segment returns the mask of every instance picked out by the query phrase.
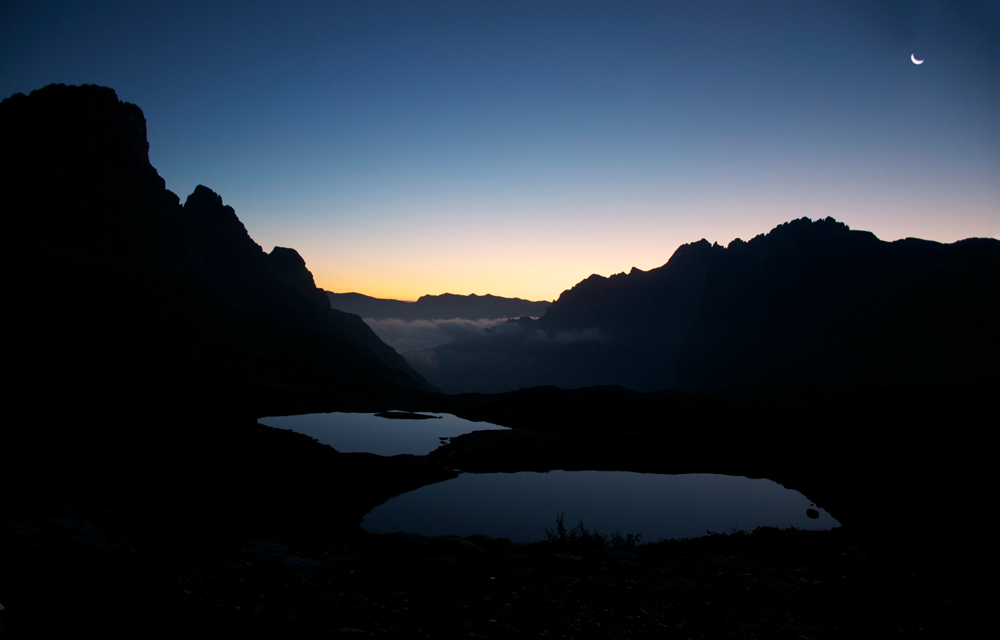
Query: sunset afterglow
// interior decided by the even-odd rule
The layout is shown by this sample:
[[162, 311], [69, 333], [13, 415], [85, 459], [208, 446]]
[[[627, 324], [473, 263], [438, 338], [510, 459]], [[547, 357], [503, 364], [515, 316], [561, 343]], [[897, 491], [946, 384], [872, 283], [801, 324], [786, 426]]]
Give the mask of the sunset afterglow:
[[[354, 3], [239, 4], [193, 3], [183, 11], [122, 3], [114, 9], [78, 5], [10, 3], [0, 13], [5, 32], [0, 88], [5, 96], [54, 83], [108, 85], [145, 111], [152, 163], [182, 200], [200, 183], [221, 194], [266, 252], [276, 245], [297, 248], [323, 289], [410, 300], [425, 294], [474, 293], [550, 300], [592, 273], [605, 274], [662, 266], [679, 245], [704, 238], [722, 244], [763, 233], [790, 219], [832, 217], [889, 241], [912, 235], [942, 242], [1000, 234], [1000, 13], [988, 3], [949, 4], [745, 2], [552, 4]], [[929, 63], [913, 65], [914, 50]]]

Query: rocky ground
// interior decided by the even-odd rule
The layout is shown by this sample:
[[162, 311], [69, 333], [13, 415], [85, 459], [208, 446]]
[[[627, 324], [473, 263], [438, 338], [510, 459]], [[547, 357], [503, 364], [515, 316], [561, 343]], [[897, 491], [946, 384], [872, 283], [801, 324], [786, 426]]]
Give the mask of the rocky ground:
[[97, 633], [103, 636], [146, 635], [152, 629], [169, 636], [212, 633], [277, 636], [321, 633], [332, 636], [403, 638], [688, 638], [964, 637], [976, 631], [996, 613], [985, 558], [978, 545], [842, 531], [820, 532], [760, 530], [755, 533], [666, 542], [617, 549], [569, 540], [524, 544], [482, 537], [425, 537], [403, 534], [281, 538], [213, 529], [174, 526], [135, 514], [67, 509], [63, 512], [6, 517], [0, 539], [0, 635], [7, 637], [56, 637], [54, 633]]
[[[499, 436], [465, 435], [429, 457], [338, 453], [305, 436], [185, 407], [137, 421], [124, 409], [100, 430], [83, 429], [72, 419], [46, 418], [43, 430], [28, 416], [0, 431], [0, 638], [68, 636], [88, 632], [110, 637], [161, 635], [368, 636], [391, 638], [777, 638], [962, 637], [980, 633], [994, 619], [994, 549], [983, 516], [992, 486], [990, 449], [978, 445], [983, 426], [971, 417], [991, 397], [982, 392], [975, 403], [942, 391], [927, 402], [876, 394], [851, 403], [830, 395], [794, 397], [802, 409], [787, 411], [788, 392], [701, 396], [619, 398], [623, 391], [594, 389], [581, 397], [543, 388], [502, 397], [443, 398], [457, 407], [411, 406], [412, 410], [493, 411], [522, 429]], [[453, 470], [535, 469], [616, 468], [648, 471], [758, 473], [804, 492], [846, 525], [830, 532], [772, 531], [615, 548], [571, 540], [523, 545], [497, 539], [364, 534], [357, 528], [363, 514], [389, 497], [454, 476]], [[902, 436], [929, 433], [929, 423], [947, 426], [949, 441]], [[637, 407], [633, 418], [615, 418], [615, 411]]]

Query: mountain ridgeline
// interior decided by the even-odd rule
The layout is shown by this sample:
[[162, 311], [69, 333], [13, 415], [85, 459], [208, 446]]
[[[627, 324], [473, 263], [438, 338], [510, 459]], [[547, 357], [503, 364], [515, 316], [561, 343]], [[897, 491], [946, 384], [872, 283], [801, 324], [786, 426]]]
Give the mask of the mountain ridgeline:
[[0, 103], [6, 169], [0, 178], [6, 201], [4, 219], [9, 258], [17, 271], [8, 296], [18, 338], [9, 360], [24, 380], [113, 389], [117, 385], [334, 384], [350, 387], [432, 389], [399, 355], [379, 340], [358, 316], [333, 310], [297, 251], [276, 246], [269, 254], [253, 241], [231, 207], [210, 189], [199, 185], [182, 205], [149, 162], [145, 118], [137, 106], [119, 101], [114, 91], [104, 87], [51, 85], [28, 95], [16, 94]]
[[[8, 362], [25, 388], [112, 389], [121, 386], [252, 384], [317, 386], [382, 394], [388, 389], [500, 392], [545, 385], [573, 388], [613, 384], [644, 392], [660, 389], [710, 390], [758, 384], [907, 385], [927, 383], [994, 383], [1000, 380], [1000, 240], [970, 239], [947, 245], [915, 239], [886, 242], [833, 220], [798, 219], [745, 242], [736, 239], [727, 248], [702, 241], [680, 247], [662, 268], [583, 280], [552, 304], [488, 296], [426, 296], [411, 304], [321, 291], [296, 251], [278, 246], [266, 254], [219, 195], [201, 185], [181, 204], [149, 162], [145, 118], [137, 106], [119, 101], [113, 89], [51, 85], [28, 95], [17, 94], [0, 103], [3, 132], [6, 255], [12, 275], [8, 296], [15, 331]], [[521, 317], [431, 349], [398, 355], [355, 314], [332, 309], [330, 303], [371, 318], [424, 319]]]
[[509, 318], [525, 316], [536, 317], [543, 315], [551, 303], [546, 301], [530, 301], [517, 298], [506, 298], [487, 294], [483, 296], [472, 294], [467, 296], [454, 294], [424, 295], [414, 302], [375, 298], [356, 293], [339, 293], [327, 292], [332, 308], [377, 320], [396, 319], [406, 321], [446, 319], [457, 319], [472, 320]]
[[681, 246], [664, 266], [645, 272], [637, 269], [607, 278], [594, 275], [564, 292], [539, 320], [520, 319], [487, 332], [478, 340], [445, 345], [406, 356], [433, 383], [450, 392], [502, 392], [530, 386], [553, 385], [568, 388], [615, 384], [644, 392], [658, 389], [709, 390], [757, 384], [907, 385], [927, 383], [979, 383], [999, 381], [1000, 351], [1000, 240], [972, 238], [947, 245], [913, 238], [886, 243], [868, 232], [852, 230], [831, 218], [814, 221], [802, 217], [746, 242], [735, 240], [727, 248], [703, 241]]

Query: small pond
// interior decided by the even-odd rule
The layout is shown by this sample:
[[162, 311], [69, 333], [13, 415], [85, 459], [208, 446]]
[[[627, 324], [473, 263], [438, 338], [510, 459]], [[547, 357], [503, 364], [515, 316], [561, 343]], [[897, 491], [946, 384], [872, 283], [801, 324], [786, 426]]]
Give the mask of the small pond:
[[442, 438], [450, 438], [478, 430], [505, 429], [489, 423], [468, 421], [449, 414], [426, 413], [421, 415], [433, 417], [426, 419], [391, 419], [368, 413], [350, 413], [333, 412], [260, 418], [259, 423], [272, 427], [292, 430], [309, 436], [342, 452], [367, 452], [385, 456], [402, 454], [425, 455], [442, 444]]
[[[710, 532], [750, 531], [759, 526], [808, 529], [832, 529], [840, 523], [797, 491], [790, 490], [770, 480], [711, 474], [688, 474], [676, 475], [591, 471], [551, 471], [546, 473], [528, 472], [475, 474], [465, 473], [454, 479], [423, 487], [391, 499], [369, 512], [361, 527], [372, 533], [407, 532], [430, 536], [454, 534], [464, 536], [480, 534], [523, 542], [545, 540], [545, 528], [554, 529], [557, 515], [563, 513], [567, 530], [582, 520], [586, 528], [604, 533], [641, 533], [643, 543], [672, 538], [698, 537]], [[805, 511], [811, 508], [818, 511], [819, 518], [810, 518]]]

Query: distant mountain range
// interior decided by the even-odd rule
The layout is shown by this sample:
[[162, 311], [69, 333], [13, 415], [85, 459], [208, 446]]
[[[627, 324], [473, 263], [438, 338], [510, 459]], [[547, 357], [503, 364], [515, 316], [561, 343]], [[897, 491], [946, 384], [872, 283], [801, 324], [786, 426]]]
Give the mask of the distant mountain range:
[[757, 384], [794, 383], [849, 385], [892, 385], [1000, 381], [1000, 240], [972, 238], [948, 245], [910, 238], [889, 243], [829, 218], [815, 221], [803, 218], [782, 225], [747, 242], [735, 240], [726, 248], [703, 240], [680, 247], [664, 266], [645, 272], [636, 269], [606, 278], [594, 275], [564, 292], [540, 319], [512, 321], [484, 332], [479, 338], [406, 355], [410, 363], [447, 392], [502, 392], [531, 386], [552, 385], [568, 388], [614, 384], [640, 391], [663, 389], [709, 390]]
[[65, 389], [143, 385], [312, 384], [378, 388], [433, 388], [370, 330], [358, 316], [331, 309], [326, 294], [317, 288], [302, 258], [292, 249], [277, 247], [267, 254], [250, 237], [232, 209], [212, 190], [199, 185], [182, 205], [149, 163], [145, 118], [137, 106], [119, 101], [114, 91], [105, 87], [51, 85], [28, 95], [16, 94], [0, 103], [6, 168], [0, 177], [5, 200], [4, 218], [8, 260], [14, 265], [6, 296], [14, 341], [8, 349], [7, 362], [23, 383], [34, 379], [37, 388], [54, 388], [57, 379]]
[[[6, 169], [0, 176], [3, 191], [10, 334], [7, 364], [25, 388], [90, 392], [161, 385], [304, 384], [330, 389], [394, 389], [496, 392], [548, 384], [568, 388], [615, 384], [639, 391], [666, 389], [709, 390], [759, 384], [905, 385], [927, 383], [996, 383], [1000, 375], [1000, 240], [970, 239], [946, 245], [912, 238], [889, 243], [833, 220], [795, 219], [747, 242], [736, 240], [726, 248], [701, 241], [680, 247], [662, 268], [583, 280], [552, 303], [483, 296], [426, 296], [413, 303], [322, 292], [295, 250], [277, 247], [265, 254], [217, 193], [199, 185], [182, 205], [149, 163], [144, 115], [137, 106], [121, 102], [111, 88], [53, 85], [27, 95], [17, 94], [0, 103]], [[441, 327], [462, 338], [402, 357], [374, 334], [359, 316], [403, 320], [519, 318], [506, 322]]]
[[517, 298], [505, 298], [488, 294], [481, 296], [473, 294], [467, 296], [454, 294], [424, 295], [414, 302], [375, 298], [357, 293], [340, 293], [326, 292], [332, 308], [375, 320], [396, 319], [407, 321], [444, 319], [462, 319], [469, 320], [515, 318], [523, 316], [536, 317], [543, 315], [551, 303], [547, 301], [530, 301]]

